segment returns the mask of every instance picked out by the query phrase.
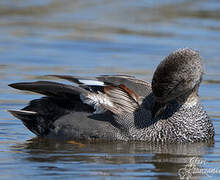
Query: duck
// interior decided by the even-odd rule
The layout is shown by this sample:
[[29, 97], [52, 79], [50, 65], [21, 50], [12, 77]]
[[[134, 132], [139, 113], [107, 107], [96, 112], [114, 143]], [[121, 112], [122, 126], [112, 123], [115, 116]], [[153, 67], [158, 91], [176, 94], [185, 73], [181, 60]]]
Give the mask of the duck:
[[[155, 70], [151, 83], [142, 80], [129, 75], [102, 75], [95, 77], [85, 77], [66, 75], [47, 75], [53, 80], [49, 80], [30, 82], [22, 82], [9, 84], [10, 87], [24, 91], [29, 91], [41, 94], [44, 97], [30, 101], [28, 105], [20, 110], [8, 110], [12, 115], [21, 120], [28, 129], [39, 137], [45, 137], [55, 139], [75, 140], [82, 141], [142, 141], [152, 143], [185, 143], [206, 142], [214, 138], [214, 127], [212, 122], [201, 103], [198, 93], [204, 72], [202, 60], [198, 52], [189, 48], [182, 48], [174, 51], [164, 58]], [[69, 81], [69, 84], [53, 81], [54, 79]]]

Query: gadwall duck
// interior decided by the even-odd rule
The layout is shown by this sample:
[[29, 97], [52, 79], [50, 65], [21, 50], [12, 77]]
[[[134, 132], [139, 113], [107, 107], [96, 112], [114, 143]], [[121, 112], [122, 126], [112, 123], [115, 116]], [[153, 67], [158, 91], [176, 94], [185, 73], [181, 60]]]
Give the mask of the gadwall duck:
[[137, 79], [133, 76], [121, 75], [104, 75], [96, 77], [81, 77], [65, 75], [51, 75], [49, 76], [70, 81], [75, 85], [68, 85], [51, 81], [24, 82], [11, 84], [9, 86], [17, 89], [35, 92], [45, 96], [40, 99], [32, 100], [29, 105], [21, 110], [9, 110], [10, 113], [22, 121], [25, 126], [37, 136], [61, 139], [84, 140], [97, 140], [112, 141], [116, 140], [129, 141], [164, 142], [174, 143], [195, 142], [207, 141], [214, 138], [214, 128], [212, 123], [201, 103], [198, 95], [198, 91], [204, 71], [201, 59], [198, 52], [185, 48], [173, 52], [166, 57], [158, 66], [153, 76], [151, 84], [142, 80]]

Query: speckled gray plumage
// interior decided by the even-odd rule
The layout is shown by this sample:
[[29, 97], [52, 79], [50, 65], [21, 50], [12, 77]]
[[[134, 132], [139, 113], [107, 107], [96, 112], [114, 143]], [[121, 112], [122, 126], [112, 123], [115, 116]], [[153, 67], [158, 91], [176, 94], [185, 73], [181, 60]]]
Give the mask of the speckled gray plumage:
[[[60, 138], [82, 140], [116, 140], [131, 141], [166, 142], [175, 143], [208, 141], [214, 137], [214, 128], [212, 123], [204, 109], [200, 101], [198, 94], [199, 85], [204, 71], [200, 56], [197, 52], [190, 49], [180, 49], [172, 53], [161, 62], [155, 71], [152, 82], [152, 91], [150, 84], [144, 81], [135, 78], [131, 76], [124, 76], [120, 75], [112, 76], [102, 76], [90, 79], [104, 82], [108, 88], [93, 86], [81, 85], [77, 77], [67, 76], [56, 76], [80, 84], [78, 87], [49, 82], [22, 83], [12, 84], [12, 87], [22, 90], [28, 90], [40, 93], [48, 97], [33, 101], [21, 111], [10, 111], [13, 115], [22, 120], [25, 125], [33, 132], [39, 136], [46, 136], [54, 138]], [[79, 94], [85, 97], [91, 93], [97, 93], [104, 97], [104, 93], [120, 93], [115, 96], [109, 96], [109, 100], [114, 104], [104, 104], [106, 111], [101, 114], [93, 114], [94, 110], [91, 104], [85, 104]], [[127, 106], [134, 106], [131, 108], [120, 107], [124, 105], [119, 100], [113, 98], [118, 97], [128, 101]]]
[[[129, 140], [139, 140], [151, 142], [168, 142], [172, 143], [181, 142], [195, 142], [206, 141], [214, 137], [214, 128], [211, 121], [208, 116], [200, 102], [196, 100], [195, 104], [191, 105], [185, 104], [181, 105], [174, 101], [167, 106], [163, 111], [163, 112], [153, 119], [145, 118], [150, 116], [150, 112], [142, 109], [132, 114], [127, 113], [122, 115], [117, 116], [116, 119], [120, 123], [125, 123], [121, 126], [123, 127], [122, 131]], [[122, 120], [126, 118], [126, 121]]]

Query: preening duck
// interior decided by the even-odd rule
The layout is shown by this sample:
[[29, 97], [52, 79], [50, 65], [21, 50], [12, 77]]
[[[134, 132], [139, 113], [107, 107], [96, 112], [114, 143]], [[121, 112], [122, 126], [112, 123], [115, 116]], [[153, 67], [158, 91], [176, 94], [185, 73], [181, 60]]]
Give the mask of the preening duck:
[[198, 95], [198, 91], [204, 71], [202, 61], [198, 52], [191, 49], [186, 48], [176, 50], [167, 56], [158, 66], [153, 76], [152, 83], [149, 83], [131, 76], [123, 75], [104, 75], [96, 77], [81, 77], [66, 75], [50, 75], [50, 77], [71, 81], [72, 85], [49, 81], [23, 82], [8, 85], [16, 89], [35, 92], [45, 96], [40, 99], [32, 100], [29, 105], [20, 110], [8, 110], [11, 114], [21, 120], [28, 129], [38, 136], [61, 139], [86, 140], [97, 140], [112, 141], [116, 140], [129, 141], [163, 142], [176, 143], [195, 142], [208, 141], [214, 137], [214, 128], [212, 122], [208, 116], [201, 103]]

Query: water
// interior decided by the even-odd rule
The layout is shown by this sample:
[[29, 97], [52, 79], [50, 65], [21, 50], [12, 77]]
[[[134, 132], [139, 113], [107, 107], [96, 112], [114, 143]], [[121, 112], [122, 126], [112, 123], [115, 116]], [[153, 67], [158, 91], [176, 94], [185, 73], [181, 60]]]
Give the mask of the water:
[[[188, 0], [174, 1], [170, 0], [156, 1], [150, 0], [146, 1], [92, 0], [76, 1], [66, 0], [41, 0], [37, 1], [31, 0], [8, 1], [2, 0], [0, 4], [0, 132], [0, 179], [99, 179], [179, 179], [178, 171], [188, 169], [186, 165], [191, 163], [191, 170], [197, 166], [209, 173], [192, 174], [188, 173], [186, 177], [194, 179], [219, 179], [220, 175], [220, 102], [220, 72], [220, 2], [216, 0], [205, 1], [201, 0], [192, 1]], [[154, 70], [161, 60], [172, 51], [182, 47], [188, 47], [198, 50], [203, 58], [206, 71], [200, 90], [200, 95], [205, 108], [213, 121], [216, 133], [214, 144], [174, 145], [155, 146], [143, 143], [115, 143], [109, 144], [103, 143], [95, 144], [68, 142], [60, 142], [37, 138], [23, 126], [21, 122], [8, 114], [5, 110], [22, 108], [32, 99], [40, 97], [32, 93], [16, 91], [8, 87], [7, 84], [22, 81], [45, 79], [42, 75], [51, 74], [68, 74], [85, 76], [103, 74], [132, 74], [139, 78], [150, 81]]]

